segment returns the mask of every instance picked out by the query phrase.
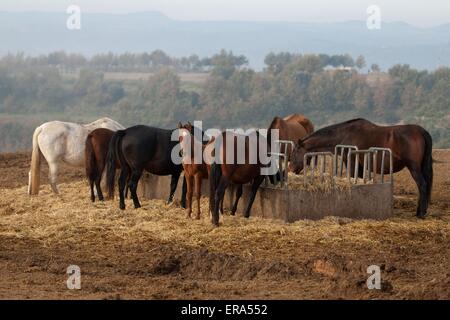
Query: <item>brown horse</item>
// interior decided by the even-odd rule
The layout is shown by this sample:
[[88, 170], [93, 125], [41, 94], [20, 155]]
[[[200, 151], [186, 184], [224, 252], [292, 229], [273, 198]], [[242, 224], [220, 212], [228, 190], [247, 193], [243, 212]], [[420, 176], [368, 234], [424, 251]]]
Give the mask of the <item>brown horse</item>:
[[292, 114], [282, 119], [284, 120], [288, 123], [292, 124], [296, 124], [297, 123], [303, 126], [308, 134], [312, 134], [310, 133], [314, 132], [314, 126], [310, 120], [303, 115], [301, 114]]
[[[195, 130], [189, 121], [185, 126], [179, 123], [178, 128], [186, 130], [180, 130], [179, 137], [180, 144], [182, 155], [182, 163], [187, 184], [186, 203], [186, 207], [187, 217], [190, 218], [192, 211], [192, 200], [194, 187], [197, 200], [197, 209], [196, 218], [200, 220], [201, 210], [200, 204], [202, 187], [202, 180], [208, 178], [209, 176], [214, 155], [214, 151], [213, 144], [215, 140], [214, 136], [206, 143], [197, 141], [192, 133]], [[242, 194], [242, 185], [237, 185], [236, 195], [237, 199], [230, 214], [234, 215], [237, 209], [237, 202]], [[195, 157], [194, 150], [195, 146], [208, 159], [202, 158], [202, 163], [195, 163]], [[220, 211], [223, 215], [223, 199], [220, 204]], [[211, 151], [210, 154], [204, 150], [209, 146], [211, 146]], [[186, 139], [189, 133], [190, 139]]]
[[[103, 173], [105, 167], [109, 144], [112, 137], [115, 132], [105, 128], [100, 128], [92, 131], [87, 137], [85, 147], [85, 162], [86, 174], [88, 178], [91, 192], [91, 201], [95, 202], [94, 183], [96, 188], [99, 201], [105, 200], [100, 186]], [[121, 168], [119, 164], [117, 168]]]
[[192, 133], [193, 131], [193, 126], [189, 123], [183, 126], [180, 122], [178, 126], [179, 130], [179, 139], [182, 155], [182, 164], [187, 185], [186, 202], [186, 207], [187, 217], [190, 218], [192, 211], [192, 201], [194, 186], [195, 184], [195, 192], [197, 203], [196, 219], [200, 219], [201, 211], [200, 205], [202, 185], [202, 180], [208, 178], [209, 168], [203, 159], [200, 163], [195, 163], [195, 155], [194, 150], [197, 150], [203, 154], [206, 147], [201, 141], [197, 141]]
[[[270, 140], [271, 129], [277, 129], [279, 134], [279, 140], [284, 140], [291, 141], [294, 143], [303, 138], [314, 131], [314, 127], [309, 119], [299, 114], [294, 114], [284, 118], [275, 117], [271, 123], [268, 130], [269, 138], [269, 142]], [[290, 159], [290, 154], [292, 151], [292, 147], [288, 144], [287, 149], [288, 159]]]
[[[320, 129], [297, 143], [292, 154], [290, 166], [291, 171], [298, 174], [303, 168], [303, 157], [306, 152], [327, 151], [334, 152], [335, 146], [339, 144], [350, 145], [354, 145], [361, 149], [367, 149], [371, 147], [377, 147], [388, 148], [392, 150], [393, 160], [393, 171], [398, 172], [407, 166], [418, 187], [420, 195], [416, 214], [418, 218], [424, 218], [426, 214], [431, 194], [433, 179], [432, 156], [432, 139], [429, 133], [424, 129], [417, 125], [378, 126], [364, 119], [355, 119], [349, 121]], [[389, 167], [388, 160], [385, 164], [385, 168], [381, 168], [381, 153], [379, 155], [377, 172], [381, 173], [382, 169], [384, 173], [389, 173]], [[362, 169], [358, 170], [362, 175]]]
[[[219, 206], [224, 197], [225, 192], [230, 183], [237, 184], [238, 186], [235, 202], [232, 211], [232, 215], [236, 212], [239, 199], [242, 195], [242, 185], [251, 182], [252, 184], [250, 198], [244, 213], [247, 219], [250, 215], [250, 211], [256, 195], [256, 193], [265, 176], [261, 174], [261, 169], [267, 165], [262, 164], [259, 155], [260, 139], [265, 139], [261, 142], [266, 144], [268, 153], [270, 150], [266, 138], [262, 137], [256, 130], [255, 146], [251, 147], [250, 144], [252, 141], [249, 136], [245, 136], [228, 131], [225, 131], [216, 138], [214, 153], [215, 159], [211, 165], [210, 176], [210, 208], [212, 215], [212, 223], [217, 226], [219, 225]], [[227, 141], [233, 140], [234, 146], [233, 158], [227, 156], [227, 151], [232, 148], [227, 149]], [[244, 143], [244, 155], [238, 155], [238, 147], [243, 139]], [[250, 160], [255, 159], [255, 164]]]

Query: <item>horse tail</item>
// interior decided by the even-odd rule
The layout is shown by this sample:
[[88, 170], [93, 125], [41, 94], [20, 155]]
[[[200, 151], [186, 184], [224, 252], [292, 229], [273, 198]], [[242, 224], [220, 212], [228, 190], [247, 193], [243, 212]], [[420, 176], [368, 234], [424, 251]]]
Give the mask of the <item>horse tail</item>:
[[41, 153], [38, 141], [38, 137], [43, 128], [39, 127], [35, 129], [33, 136], [32, 143], [31, 167], [29, 174], [28, 195], [36, 195], [39, 193], [40, 179], [40, 163]]
[[112, 137], [109, 144], [107, 156], [106, 160], [107, 176], [107, 184], [109, 196], [110, 200], [114, 198], [115, 173], [117, 160], [120, 162], [122, 171], [126, 164], [122, 163], [121, 148], [121, 140], [125, 134], [125, 130], [118, 130]]
[[[221, 165], [216, 163], [217, 162], [213, 162], [211, 165], [210, 174], [210, 204], [210, 209], [212, 214], [214, 214], [215, 204], [215, 194], [220, 182], [222, 176], [222, 172]], [[213, 219], [218, 222], [218, 217], [213, 217]]]
[[92, 141], [93, 138], [92, 134], [89, 134], [86, 140], [85, 147], [85, 159], [86, 175], [90, 183], [91, 184], [95, 182], [95, 181], [101, 173], [98, 172], [98, 168], [96, 159], [94, 147]]
[[424, 129], [423, 135], [425, 143], [424, 157], [422, 161], [422, 168], [421, 166], [422, 173], [426, 182], [427, 194], [427, 199], [429, 203], [431, 196], [433, 181], [433, 170], [432, 147], [432, 138], [430, 134], [426, 131]]

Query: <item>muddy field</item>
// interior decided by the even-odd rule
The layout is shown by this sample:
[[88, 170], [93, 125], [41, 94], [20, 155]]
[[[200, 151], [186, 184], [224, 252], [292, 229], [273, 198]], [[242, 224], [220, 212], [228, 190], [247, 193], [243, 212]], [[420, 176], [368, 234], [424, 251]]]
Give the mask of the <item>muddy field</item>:
[[[424, 221], [415, 219], [416, 189], [407, 171], [395, 175], [395, 217], [386, 221], [354, 220], [331, 217], [318, 221], [301, 221], [291, 224], [254, 218], [247, 219], [225, 215], [221, 228], [211, 228], [206, 212], [207, 202], [203, 200], [203, 216], [201, 220], [188, 220], [177, 204], [167, 205], [162, 201], [143, 200], [141, 209], [118, 210], [116, 201], [90, 204], [88, 189], [82, 171], [65, 167], [61, 168], [61, 197], [51, 194], [45, 178], [39, 195], [31, 198], [26, 194], [28, 175], [29, 153], [0, 154], [0, 298], [32, 299], [131, 299], [306, 299], [450, 299], [450, 159], [450, 151], [434, 151], [435, 181], [432, 204], [427, 217]], [[380, 265], [382, 272], [382, 290], [369, 290], [366, 286], [368, 265]], [[82, 269], [82, 290], [68, 290], [66, 268], [75, 264]], [[45, 163], [42, 178], [47, 175]]]

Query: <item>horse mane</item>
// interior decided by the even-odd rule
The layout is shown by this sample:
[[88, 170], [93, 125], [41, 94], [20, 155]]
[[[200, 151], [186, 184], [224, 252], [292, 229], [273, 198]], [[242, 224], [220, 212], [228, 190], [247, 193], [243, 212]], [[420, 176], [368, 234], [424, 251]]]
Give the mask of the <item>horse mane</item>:
[[368, 121], [368, 120], [361, 118], [357, 118], [349, 120], [340, 123], [331, 125], [320, 129], [308, 135], [299, 141], [301, 143], [312, 137], [319, 136], [324, 136], [333, 134], [336, 130], [340, 129], [347, 126], [359, 121]]

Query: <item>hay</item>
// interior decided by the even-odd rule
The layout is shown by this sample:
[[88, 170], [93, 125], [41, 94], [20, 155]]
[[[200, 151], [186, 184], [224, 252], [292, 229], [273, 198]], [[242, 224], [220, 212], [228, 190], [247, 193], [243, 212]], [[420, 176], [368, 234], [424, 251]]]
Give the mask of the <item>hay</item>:
[[[129, 199], [125, 211], [118, 210], [118, 200], [91, 204], [87, 183], [73, 179], [84, 179], [84, 174], [66, 170], [61, 180], [70, 182], [60, 184], [61, 196], [54, 196], [44, 181], [39, 196], [29, 198], [26, 191], [29, 156], [21, 168], [10, 167], [1, 173], [9, 174], [9, 179], [0, 185], [0, 247], [4, 285], [3, 298], [105, 298], [119, 292], [123, 298], [226, 299], [254, 298], [258, 299], [277, 298], [285, 299], [344, 298], [363, 299], [448, 298], [448, 277], [450, 229], [449, 191], [450, 171], [450, 152], [440, 153], [433, 152], [433, 157], [441, 162], [435, 163], [435, 184], [429, 216], [419, 221], [414, 217], [417, 200], [416, 187], [407, 169], [395, 176], [394, 193], [402, 197], [394, 197], [395, 217], [382, 221], [328, 217], [318, 221], [304, 220], [289, 224], [283, 222], [252, 217], [248, 219], [223, 215], [221, 228], [212, 228], [207, 214], [208, 200], [202, 199], [202, 220], [187, 220], [183, 209], [176, 204], [166, 205], [164, 201], [141, 199], [143, 208], [134, 210]], [[366, 267], [371, 264], [386, 266], [381, 279], [393, 282], [395, 289], [391, 295], [377, 290], [362, 290], [358, 282], [367, 280]], [[178, 259], [180, 252], [185, 253], [184, 263], [194, 257], [196, 262], [183, 272], [161, 276], [151, 271], [162, 262]], [[80, 264], [86, 276], [82, 290], [68, 292], [64, 286], [66, 266], [70, 264]], [[269, 277], [259, 279], [250, 276], [260, 271], [263, 264], [273, 274]], [[289, 270], [295, 267], [295, 272], [281, 276], [280, 270]], [[337, 279], [328, 280], [333, 270], [337, 271]], [[23, 187], [15, 187], [18, 180]], [[241, 270], [250, 274], [243, 277]]]
[[[306, 180], [303, 172], [297, 175], [291, 172], [288, 173], [288, 189], [293, 190], [299, 190], [314, 193], [318, 192], [329, 193], [333, 191], [346, 192], [350, 191], [352, 185], [371, 184], [375, 183], [373, 179], [364, 181], [361, 177], [357, 179], [353, 178], [348, 179], [344, 173], [342, 177], [334, 177], [329, 172], [325, 172], [321, 175], [319, 170], [315, 169], [314, 171], [309, 171], [308, 176]], [[279, 189], [283, 188], [280, 183], [272, 187]]]
[[[400, 241], [408, 233], [415, 232], [440, 237], [450, 234], [449, 223], [442, 224], [442, 219], [429, 219], [419, 224], [412, 215], [402, 218], [394, 218], [386, 221], [356, 220], [330, 217], [317, 221], [300, 221], [290, 224], [278, 221], [253, 217], [248, 219], [226, 215], [221, 216], [221, 228], [215, 228], [211, 225], [208, 212], [208, 198], [201, 199], [202, 215], [200, 220], [186, 219], [184, 210], [175, 203], [168, 205], [162, 200], [142, 200], [142, 208], [136, 210], [132, 208], [132, 202], [128, 200], [126, 211], [118, 210], [117, 201], [91, 203], [88, 194], [88, 185], [81, 181], [68, 184], [61, 184], [61, 196], [55, 196], [46, 185], [39, 196], [30, 198], [26, 193], [26, 187], [0, 190], [3, 196], [0, 200], [0, 234], [39, 241], [45, 246], [53, 243], [92, 246], [100, 246], [105, 242], [119, 239], [124, 243], [147, 241], [183, 246], [206, 247], [210, 250], [246, 256], [271, 257], [275, 254], [289, 255], [298, 248], [299, 242], [304, 246], [324, 245], [335, 246], [343, 242], [352, 243], [358, 246], [376, 246], [385, 241]], [[407, 240], [421, 242], [420, 238]]]

